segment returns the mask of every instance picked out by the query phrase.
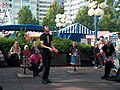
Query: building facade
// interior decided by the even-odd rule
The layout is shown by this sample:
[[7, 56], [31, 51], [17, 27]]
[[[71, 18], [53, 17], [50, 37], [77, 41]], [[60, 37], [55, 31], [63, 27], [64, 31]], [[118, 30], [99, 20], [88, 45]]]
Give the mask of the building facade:
[[[42, 19], [45, 17], [46, 13], [54, 1], [55, 0], [0, 0], [1, 5], [4, 1], [4, 3], [8, 3], [7, 4], [6, 8], [8, 9], [10, 17], [12, 18], [10, 18], [13, 25], [14, 24], [18, 24], [18, 14], [17, 14], [22, 7], [24, 6], [28, 6], [30, 9], [32, 13], [33, 17], [37, 18], [38, 19], [40, 23], [42, 23]], [[64, 0], [57, 0], [58, 4], [61, 6], [65, 5], [64, 4]]]
[[66, 16], [66, 24], [72, 24], [73, 23], [75, 18], [76, 18], [77, 12], [78, 14], [79, 9], [83, 8], [84, 4], [85, 6], [86, 1], [84, 0], [64, 0], [64, 13]]
[[1, 4], [2, 2], [7, 3], [6, 9], [7, 8], [8, 9], [10, 17], [11, 17], [12, 24], [18, 24], [18, 14], [17, 14], [22, 7], [24, 6], [28, 6], [30, 9], [34, 17], [37, 17], [37, 0], [0, 0]]
[[[42, 19], [45, 17], [46, 13], [52, 5], [52, 3], [55, 1], [53, 0], [38, 0], [37, 9], [37, 13], [38, 11], [37, 16], [37, 17], [40, 23], [42, 23]], [[59, 6], [64, 6], [64, 0], [56, 0]]]

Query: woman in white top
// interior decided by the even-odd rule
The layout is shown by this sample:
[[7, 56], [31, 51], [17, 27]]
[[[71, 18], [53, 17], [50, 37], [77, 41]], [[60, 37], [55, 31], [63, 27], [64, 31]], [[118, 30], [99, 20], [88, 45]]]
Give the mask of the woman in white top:
[[116, 54], [117, 59], [118, 57], [119, 63], [119, 67], [120, 65], [120, 32], [115, 33], [117, 34], [118, 40], [116, 42], [116, 48], [115, 46]]

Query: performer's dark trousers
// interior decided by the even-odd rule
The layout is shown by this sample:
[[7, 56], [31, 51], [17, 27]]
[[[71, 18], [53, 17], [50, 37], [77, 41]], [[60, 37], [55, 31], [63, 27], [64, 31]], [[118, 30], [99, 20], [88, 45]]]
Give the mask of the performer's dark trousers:
[[47, 80], [49, 75], [50, 68], [51, 58], [51, 53], [44, 53], [42, 54], [43, 64], [43, 69], [42, 80]]

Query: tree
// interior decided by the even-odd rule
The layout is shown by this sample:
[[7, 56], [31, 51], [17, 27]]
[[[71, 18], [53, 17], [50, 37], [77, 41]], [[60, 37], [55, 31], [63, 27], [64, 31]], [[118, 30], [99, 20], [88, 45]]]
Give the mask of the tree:
[[[113, 0], [107, 0], [107, 5], [113, 6]], [[92, 1], [90, 2], [94, 1], [98, 1], [96, 2], [101, 3], [105, 1], [106, 0], [85, 0], [88, 1]]]
[[18, 23], [21, 24], [31, 24], [32, 22], [32, 13], [30, 9], [26, 6], [23, 6], [22, 9], [19, 10], [18, 15]]
[[[100, 17], [99, 16], [98, 26], [98, 30], [105, 30], [103, 31], [108, 30], [112, 32], [113, 31], [119, 31], [120, 29], [119, 25], [120, 27], [120, 16], [119, 18], [120, 14], [120, 11], [115, 11], [113, 6], [113, 2], [114, 1], [110, 0], [110, 2], [106, 2], [110, 5], [106, 8], [105, 8], [104, 12], [105, 12], [104, 16]], [[87, 27], [92, 30], [94, 30], [94, 20], [93, 22], [94, 18], [90, 16], [88, 16], [88, 7], [84, 7], [83, 9], [80, 9], [76, 17], [75, 22], [78, 23], [79, 23]], [[100, 2], [101, 1], [102, 3], [102, 0], [97, 0]]]
[[107, 30], [112, 32], [119, 31], [120, 29], [119, 24], [120, 26], [120, 18], [117, 16], [120, 16], [120, 13], [118, 13], [116, 14], [113, 7], [112, 6], [107, 8], [106, 8], [104, 16], [100, 19], [98, 24], [99, 30]]
[[94, 18], [88, 15], [88, 7], [84, 7], [81, 9], [79, 9], [78, 13], [75, 19], [75, 23], [79, 23], [87, 27], [92, 30], [94, 30], [94, 20], [93, 22]]
[[39, 21], [34, 17], [32, 20], [32, 24], [36, 24], [39, 25]]
[[45, 17], [43, 19], [43, 23], [41, 24], [48, 24], [50, 26], [55, 27], [56, 26], [55, 19], [57, 14], [59, 13], [63, 14], [64, 12], [64, 10], [58, 5], [56, 0], [53, 2], [51, 9], [50, 7], [48, 11], [49, 12], [47, 12]]

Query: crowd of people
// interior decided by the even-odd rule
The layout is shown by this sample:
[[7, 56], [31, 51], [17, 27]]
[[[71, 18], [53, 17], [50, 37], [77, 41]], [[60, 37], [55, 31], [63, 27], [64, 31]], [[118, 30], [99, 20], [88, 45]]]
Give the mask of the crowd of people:
[[95, 41], [93, 46], [92, 49], [93, 54], [94, 58], [93, 61], [94, 59], [94, 67], [96, 68], [100, 68], [104, 66], [105, 66], [104, 75], [100, 78], [103, 79], [109, 79], [111, 76], [111, 70], [113, 67], [114, 71], [115, 71], [117, 72], [119, 68], [117, 68], [114, 64], [114, 59], [117, 58], [119, 62], [119, 67], [120, 65], [120, 32], [118, 32], [116, 33], [118, 38], [116, 44], [114, 45], [112, 41], [113, 40], [105, 40], [103, 36], [100, 36], [98, 40]]
[[[27, 59], [28, 61], [28, 69], [33, 71], [33, 76], [35, 76], [42, 72], [42, 83], [46, 84], [52, 82], [49, 79], [49, 75], [51, 59], [51, 52], [58, 53], [58, 50], [53, 46], [52, 41], [52, 36], [49, 32], [49, 27], [48, 25], [44, 25], [43, 28], [44, 32], [40, 37], [40, 47], [35, 40], [33, 43], [33, 45], [34, 46], [30, 47], [27, 45], [25, 45], [23, 50], [22, 51], [20, 45], [19, 47], [19, 42], [16, 41], [12, 47], [11, 46], [9, 53], [11, 58], [11, 62], [10, 60], [9, 63], [11, 66], [21, 66], [19, 65], [23, 64], [23, 58]], [[94, 56], [94, 66], [98, 68], [102, 68], [100, 67], [105, 66], [105, 70], [104, 75], [100, 78], [105, 79], [111, 78], [110, 77], [111, 68], [115, 68], [114, 63], [114, 57], [117, 57], [119, 61], [119, 66], [120, 64], [120, 32], [117, 33], [118, 39], [116, 43], [116, 46], [113, 45], [112, 41], [108, 40], [105, 40], [103, 36], [100, 36], [98, 40], [95, 40], [94, 45], [92, 48], [92, 49]], [[72, 42], [72, 44], [70, 48], [69, 49], [69, 53], [70, 59], [69, 63], [74, 67], [74, 71], [76, 71], [76, 66], [79, 66], [80, 64], [80, 51], [77, 47], [76, 42]], [[0, 57], [4, 57], [2, 55], [2, 52], [0, 52]]]
[[[44, 33], [43, 31], [43, 33], [40, 37], [40, 43], [42, 44], [38, 45], [36, 40], [35, 42], [34, 40], [33, 45], [32, 47], [27, 46], [29, 45], [24, 45], [24, 49], [22, 50], [19, 44], [19, 42], [15, 41], [14, 45], [10, 48], [9, 53], [10, 60], [7, 63], [11, 66], [19, 66], [24, 67], [23, 64], [25, 63], [24, 60], [26, 61], [27, 59], [27, 66], [29, 70], [33, 71], [33, 76], [37, 76], [41, 71], [42, 73], [42, 83], [44, 84], [51, 83], [51, 81], [49, 79], [49, 75], [51, 60], [51, 52], [58, 53], [58, 51], [54, 46], [52, 43], [52, 36], [49, 32], [49, 27], [47, 24], [43, 26]], [[2, 52], [3, 51], [1, 47], [0, 49], [0, 57], [3, 57]]]

